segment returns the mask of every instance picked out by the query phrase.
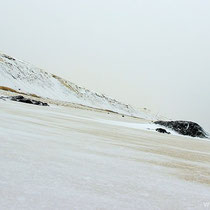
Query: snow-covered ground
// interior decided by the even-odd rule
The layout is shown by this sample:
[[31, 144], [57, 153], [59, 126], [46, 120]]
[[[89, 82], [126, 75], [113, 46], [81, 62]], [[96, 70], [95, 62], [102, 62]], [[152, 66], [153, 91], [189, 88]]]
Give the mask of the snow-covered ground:
[[136, 119], [115, 114], [57, 106], [43, 107], [15, 102], [0, 100], [0, 206], [0, 210], [17, 209], [48, 209], [52, 210], [87, 209], [163, 209], [167, 210], [180, 209], [210, 209], [210, 142], [208, 141], [172, 135], [162, 134], [148, 130], [153, 128], [147, 120]]
[[20, 93], [31, 94], [41, 97], [45, 99], [49, 99], [56, 100], [64, 102], [69, 102], [100, 109], [109, 110], [119, 113], [127, 115], [135, 116], [144, 118], [151, 119], [150, 115], [135, 109], [129, 105], [121, 103], [102, 94], [99, 94], [94, 92], [78, 86], [73, 83], [45, 71], [34, 66], [30, 64], [11, 57], [4, 54], [0, 53], [0, 88], [9, 88]]

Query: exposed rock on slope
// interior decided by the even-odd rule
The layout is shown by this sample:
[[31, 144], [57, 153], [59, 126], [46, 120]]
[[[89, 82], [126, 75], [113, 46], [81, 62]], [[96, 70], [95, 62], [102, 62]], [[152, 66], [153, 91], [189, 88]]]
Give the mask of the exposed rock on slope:
[[165, 129], [161, 128], [157, 128], [156, 131], [160, 133], [163, 133], [170, 134], [170, 132], [167, 132]]
[[24, 97], [20, 95], [21, 96], [15, 96], [9, 97], [10, 100], [19, 102], [31, 104], [35, 105], [44, 106], [50, 106], [48, 104], [43, 102], [27, 98]]
[[173, 130], [182, 135], [185, 135], [194, 137], [207, 138], [207, 134], [201, 126], [196, 123], [188, 121], [156, 121], [155, 124], [158, 124], [164, 126]]
[[70, 82], [55, 75], [48, 73], [25, 62], [16, 59], [11, 57], [4, 54], [0, 54], [0, 87], [5, 90], [15, 92], [38, 96], [44, 98], [56, 100], [73, 103], [100, 109], [108, 110], [119, 113], [127, 115], [140, 117], [144, 118], [148, 118], [147, 114], [140, 112], [134, 109], [130, 106], [119, 102], [113, 99], [107, 97], [102, 94], [98, 94], [90, 91], [84, 88], [78, 86]]
[[0, 97], [1, 100], [9, 100], [19, 102], [30, 104], [42, 106], [50, 106], [46, 103], [41, 101], [30, 99], [32, 98], [27, 98], [23, 96], [19, 95], [18, 96], [4, 97]]

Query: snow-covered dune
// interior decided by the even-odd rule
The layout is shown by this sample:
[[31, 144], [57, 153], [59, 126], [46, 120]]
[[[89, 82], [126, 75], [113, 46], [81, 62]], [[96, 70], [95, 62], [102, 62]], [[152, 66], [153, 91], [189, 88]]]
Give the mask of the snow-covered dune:
[[58, 106], [53, 107], [35, 106], [27, 104], [0, 100], [0, 115], [2, 119], [0, 123], [0, 210], [7, 210], [68, 210], [72, 209], [81, 210], [176, 210], [192, 210], [209, 209], [210, 205], [210, 142], [172, 135], [162, 134], [145, 129], [148, 125], [146, 120], [128, 117], [124, 118], [118, 115], [84, 110]]
[[13, 90], [19, 92], [27, 94], [32, 94], [44, 98], [46, 98], [79, 104], [91, 107], [96, 108], [107, 110], [123, 114], [140, 117], [147, 118], [147, 114], [139, 112], [130, 106], [119, 102], [113, 99], [107, 97], [102, 94], [99, 94], [78, 86], [70, 82], [55, 75], [46, 72], [30, 64], [0, 53], [0, 88]]

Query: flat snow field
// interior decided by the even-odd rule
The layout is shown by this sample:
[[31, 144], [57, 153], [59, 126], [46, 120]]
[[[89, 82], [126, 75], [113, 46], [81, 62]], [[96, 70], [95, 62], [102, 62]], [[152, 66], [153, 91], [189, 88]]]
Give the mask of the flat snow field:
[[210, 209], [210, 141], [190, 138], [173, 135], [161, 134], [147, 130], [150, 125], [145, 121], [117, 115], [57, 106], [43, 107], [15, 102], [0, 101], [0, 210], [17, 209], [23, 210], [38, 209], [60, 210], [119, 209], [159, 209], [163, 210], [184, 209]]

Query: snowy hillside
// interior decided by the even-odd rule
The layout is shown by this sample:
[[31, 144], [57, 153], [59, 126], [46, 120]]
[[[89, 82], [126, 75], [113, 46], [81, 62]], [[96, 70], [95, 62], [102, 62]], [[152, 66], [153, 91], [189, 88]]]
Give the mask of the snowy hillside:
[[123, 104], [113, 99], [111, 99], [101, 94], [96, 93], [80, 87], [72, 83], [52, 74], [46, 72], [25, 62], [18, 60], [4, 54], [0, 54], [0, 88], [5, 89], [10, 88], [11, 91], [15, 91], [28, 94], [32, 94], [44, 98], [46, 98], [79, 104], [95, 108], [107, 110], [123, 114], [145, 118], [149, 118], [147, 114], [139, 112], [128, 105]]

